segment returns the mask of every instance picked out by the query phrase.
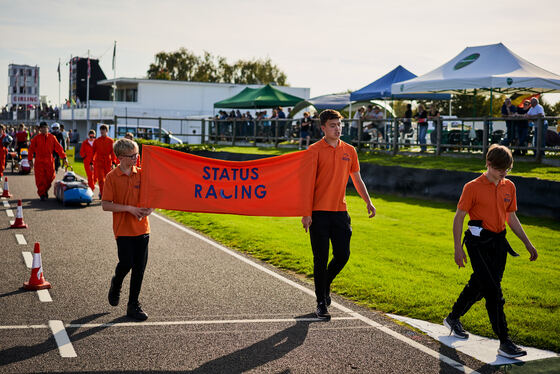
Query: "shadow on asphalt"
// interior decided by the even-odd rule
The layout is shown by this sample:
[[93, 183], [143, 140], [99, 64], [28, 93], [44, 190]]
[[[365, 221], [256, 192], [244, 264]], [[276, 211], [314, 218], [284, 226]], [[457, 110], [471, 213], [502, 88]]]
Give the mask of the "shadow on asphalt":
[[[465, 361], [461, 359], [456, 350], [441, 343], [440, 344], [439, 353], [459, 363], [464, 365], [469, 366]], [[473, 368], [476, 372], [483, 374], [488, 374], [500, 372], [501, 374], [500, 367], [488, 364], [484, 364], [478, 368]], [[460, 371], [452, 367], [441, 360], [439, 361], [440, 367], [439, 374], [452, 374], [459, 373]]]
[[[50, 351], [58, 349], [57, 345], [53, 336], [51, 335], [48, 339], [41, 343], [30, 346], [17, 346], [0, 351], [0, 367], [14, 363], [23, 361], [46, 353]], [[109, 326], [101, 326], [89, 329], [78, 334], [73, 334], [78, 328], [68, 328], [67, 331], [70, 341], [74, 342], [83, 339], [107, 328]], [[84, 324], [110, 313], [105, 312], [90, 315], [71, 322], [73, 324]], [[119, 317], [108, 323], [117, 323], [129, 320], [125, 317]]]
[[[39, 210], [68, 210], [83, 209], [88, 207], [86, 204], [72, 204], [64, 205], [60, 202], [57, 201], [55, 197], [51, 197], [47, 200], [42, 202], [39, 198], [33, 199], [22, 199], [22, 203], [24, 218], [26, 209]], [[98, 206], [102, 205], [100, 200], [95, 200], [89, 205], [89, 207]]]
[[28, 291], [22, 288], [19, 288], [19, 289], [2, 294], [0, 294], [0, 298], [11, 296], [22, 293], [27, 292]]
[[[240, 373], [252, 370], [272, 361], [279, 359], [303, 344], [307, 336], [311, 323], [323, 323], [318, 320], [312, 321], [302, 319], [315, 318], [315, 314], [308, 314], [297, 317], [294, 325], [252, 345], [208, 362], [191, 371], [162, 371], [154, 370], [141, 372], [156, 374], [193, 373], [217, 373], [225, 370], [229, 373]], [[52, 336], [44, 342], [31, 346], [19, 346], [0, 351], [0, 366], [22, 361], [58, 349]], [[68, 328], [67, 331], [71, 341], [74, 342], [92, 335], [108, 327], [109, 326], [99, 326], [74, 335], [77, 328]], [[101, 313], [92, 315], [70, 322], [74, 324], [82, 324], [87, 323], [108, 313]], [[138, 373], [138, 370], [120, 371], [102, 371], [106, 373]], [[128, 317], [120, 317], [108, 323], [114, 323], [129, 321]], [[287, 369], [278, 374], [289, 374], [291, 370]], [[84, 371], [80, 373], [99, 373], [99, 371]]]
[[303, 344], [307, 336], [310, 323], [321, 323], [322, 321], [297, 320], [299, 318], [315, 318], [315, 314], [308, 314], [303, 316], [295, 317], [297, 321], [294, 325], [252, 345], [208, 362], [193, 370], [187, 373], [214, 373], [223, 372], [226, 367], [228, 373], [243, 373], [259, 367], [267, 363], [278, 359], [284, 356], [291, 351]]

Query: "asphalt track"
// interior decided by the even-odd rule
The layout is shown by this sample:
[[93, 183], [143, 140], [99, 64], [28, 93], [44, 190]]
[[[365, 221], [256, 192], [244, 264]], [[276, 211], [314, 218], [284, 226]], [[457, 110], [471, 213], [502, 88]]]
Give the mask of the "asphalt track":
[[[314, 317], [314, 297], [311, 283], [220, 245], [159, 215], [152, 216], [149, 258], [140, 299], [150, 319], [139, 324], [125, 316], [129, 277], [125, 279], [120, 305], [112, 308], [107, 301], [109, 282], [117, 260], [110, 213], [101, 211], [98, 199], [89, 207], [63, 207], [53, 198], [41, 203], [36, 195], [33, 175], [19, 176], [8, 174], [10, 191], [14, 197], [0, 207], [0, 373], [242, 373], [453, 373], [468, 372], [491, 373], [497, 369], [447, 347], [424, 335], [397, 324], [380, 313], [362, 308], [335, 295], [330, 310], [333, 317], [330, 322], [321, 322]], [[34, 242], [40, 242], [44, 276], [54, 287], [40, 297], [37, 292], [21, 290], [22, 283], [29, 279], [30, 269], [26, 266], [22, 252], [32, 252]], [[17, 199], [22, 199], [24, 219], [29, 229], [8, 229], [11, 220], [6, 211], [16, 212]]]

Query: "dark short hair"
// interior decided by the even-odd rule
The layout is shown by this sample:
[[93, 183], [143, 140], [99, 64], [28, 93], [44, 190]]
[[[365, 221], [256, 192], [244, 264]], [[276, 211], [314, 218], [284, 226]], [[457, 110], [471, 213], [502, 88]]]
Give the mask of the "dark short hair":
[[39, 126], [40, 128], [43, 127], [48, 127], [48, 126], [47, 122], [43, 121], [41, 121]]
[[100, 125], [99, 129], [101, 130], [105, 130], [108, 131], [108, 127], [104, 124]]
[[319, 117], [321, 126], [324, 126], [328, 120], [336, 119], [340, 119], [344, 117], [338, 112], [338, 111], [330, 109], [328, 109], [321, 112]]
[[92, 130], [89, 130], [88, 135], [91, 134], [92, 134], [96, 135], [96, 131], [94, 129], [90, 129]]
[[493, 144], [488, 150], [486, 156], [486, 160], [493, 168], [501, 170], [505, 170], [513, 166], [513, 157], [510, 149], [503, 145]]

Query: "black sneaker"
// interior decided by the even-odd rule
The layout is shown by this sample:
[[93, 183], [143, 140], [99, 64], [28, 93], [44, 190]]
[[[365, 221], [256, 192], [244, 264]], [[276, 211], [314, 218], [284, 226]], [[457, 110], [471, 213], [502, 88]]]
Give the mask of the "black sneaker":
[[41, 195], [40, 197], [40, 201], [46, 201], [47, 199], [47, 195]]
[[329, 319], [330, 321], [331, 316], [328, 311], [327, 306], [325, 302], [321, 302], [317, 304], [317, 308], [316, 313], [317, 318], [328, 321]]
[[462, 339], [468, 339], [469, 335], [464, 329], [459, 319], [451, 319], [449, 316], [444, 319], [443, 323], [446, 327], [450, 329], [450, 335], [452, 334], [456, 337]]
[[508, 338], [505, 341], [501, 342], [498, 350], [498, 354], [501, 356], [509, 358], [514, 358], [523, 356], [527, 355], [527, 352], [515, 344]]
[[134, 305], [129, 305], [127, 308], [127, 316], [133, 319], [139, 320], [142, 321], [147, 320], [148, 316], [141, 308], [140, 304], [136, 304]]
[[110, 287], [108, 295], [108, 300], [110, 305], [112, 306], [116, 306], [119, 304], [121, 287], [119, 285], [118, 288], [115, 284], [115, 277], [113, 276], [111, 280]]

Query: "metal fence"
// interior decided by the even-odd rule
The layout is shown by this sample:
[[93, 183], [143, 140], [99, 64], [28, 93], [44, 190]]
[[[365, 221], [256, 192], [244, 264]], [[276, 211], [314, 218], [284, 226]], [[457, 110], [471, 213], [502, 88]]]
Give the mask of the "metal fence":
[[[506, 144], [515, 152], [534, 156], [539, 163], [545, 154], [560, 155], [560, 145], [554, 145], [555, 139], [559, 139], [557, 126], [560, 122], [560, 117], [546, 117], [537, 119], [480, 117], [458, 118], [441, 117], [439, 119], [420, 124], [414, 120], [404, 118], [380, 119], [375, 121], [342, 119], [342, 139], [362, 150], [376, 150], [393, 154], [401, 152], [424, 152], [439, 155], [449, 152], [472, 153], [485, 154], [489, 146], [495, 143]], [[188, 118], [138, 117], [115, 117], [115, 124], [122, 128], [136, 127], [140, 136], [170, 143], [169, 134], [189, 144], [201, 144], [208, 143], [220, 145], [259, 146], [295, 146], [299, 145], [301, 119], [210, 119]], [[311, 143], [322, 137], [319, 122], [315, 118], [310, 133]], [[550, 142], [546, 144], [547, 132]]]

